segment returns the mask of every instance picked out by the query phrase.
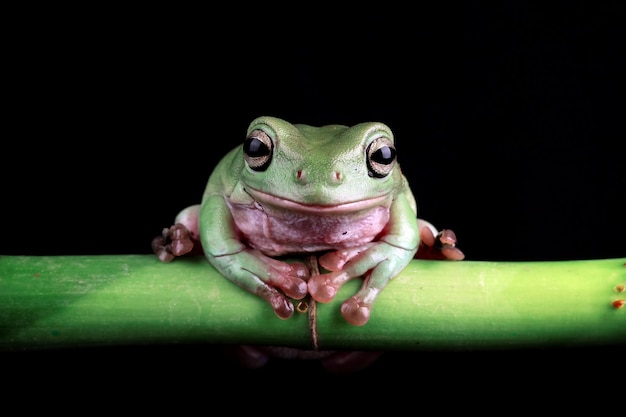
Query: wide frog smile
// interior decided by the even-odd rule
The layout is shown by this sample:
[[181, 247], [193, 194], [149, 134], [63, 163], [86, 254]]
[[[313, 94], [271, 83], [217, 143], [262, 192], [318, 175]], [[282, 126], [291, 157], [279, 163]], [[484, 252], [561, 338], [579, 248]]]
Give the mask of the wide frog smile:
[[352, 213], [368, 209], [379, 206], [389, 205], [392, 201], [392, 192], [361, 200], [341, 202], [332, 204], [312, 204], [300, 202], [273, 195], [250, 187], [245, 187], [246, 192], [256, 201], [291, 211], [304, 213], [327, 214], [339, 214]]

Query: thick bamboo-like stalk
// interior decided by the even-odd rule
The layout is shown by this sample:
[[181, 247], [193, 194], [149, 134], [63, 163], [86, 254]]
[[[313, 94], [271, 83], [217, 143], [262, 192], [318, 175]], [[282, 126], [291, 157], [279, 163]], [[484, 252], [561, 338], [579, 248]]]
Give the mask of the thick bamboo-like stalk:
[[[352, 295], [361, 283], [358, 279], [346, 284], [332, 303], [316, 303], [319, 349], [454, 350], [613, 345], [626, 345], [626, 306], [621, 306], [626, 297], [626, 258], [593, 260], [528, 262], [444, 261], [415, 260], [384, 289], [374, 306], [370, 321], [360, 328], [348, 324], [340, 314], [341, 302]], [[0, 350], [9, 351], [71, 347], [159, 343], [264, 344], [308, 348], [312, 346], [308, 314], [296, 312], [290, 319], [280, 320], [265, 301], [244, 291], [218, 274], [202, 257], [180, 258], [171, 263], [161, 263], [154, 255], [97, 255], [93, 256], [0, 256]]]

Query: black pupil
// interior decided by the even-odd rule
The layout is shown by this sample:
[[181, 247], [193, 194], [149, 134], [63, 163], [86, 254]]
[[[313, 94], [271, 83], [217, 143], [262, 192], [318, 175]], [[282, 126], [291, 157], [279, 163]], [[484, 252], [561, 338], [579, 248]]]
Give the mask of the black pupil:
[[249, 156], [254, 157], [258, 157], [267, 156], [269, 153], [269, 148], [260, 140], [254, 137], [246, 139], [244, 146], [244, 150]]
[[392, 163], [395, 158], [396, 153], [394, 149], [388, 146], [384, 146], [376, 150], [372, 155], [372, 160], [378, 163], [383, 164], [388, 164]]

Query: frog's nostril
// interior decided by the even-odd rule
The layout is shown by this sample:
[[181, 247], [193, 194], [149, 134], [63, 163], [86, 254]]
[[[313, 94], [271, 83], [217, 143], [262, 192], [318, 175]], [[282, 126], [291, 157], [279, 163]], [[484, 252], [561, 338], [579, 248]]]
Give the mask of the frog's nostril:
[[299, 170], [296, 173], [296, 179], [299, 181], [304, 181], [306, 180], [306, 176], [304, 172], [305, 171]]
[[337, 171], [334, 171], [332, 174], [332, 178], [333, 182], [337, 182], [337, 183], [342, 181], [342, 176], [341, 172]]

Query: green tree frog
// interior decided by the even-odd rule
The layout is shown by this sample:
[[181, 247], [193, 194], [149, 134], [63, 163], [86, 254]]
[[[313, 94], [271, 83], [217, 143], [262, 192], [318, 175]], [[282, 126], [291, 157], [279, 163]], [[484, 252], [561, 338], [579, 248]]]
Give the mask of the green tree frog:
[[[332, 125], [318, 127], [302, 124], [293, 124], [278, 118], [266, 116], [256, 118], [249, 126], [242, 144], [231, 150], [217, 165], [210, 176], [200, 204], [186, 208], [177, 215], [173, 225], [152, 241], [153, 250], [163, 262], [201, 249], [208, 260], [222, 275], [243, 289], [266, 300], [280, 319], [288, 319], [294, 312], [293, 300], [299, 300], [309, 295], [318, 302], [330, 302], [344, 283], [358, 277], [363, 277], [362, 287], [342, 303], [341, 312], [346, 321], [357, 326], [365, 325], [369, 320], [375, 300], [388, 283], [419, 253], [428, 258], [461, 260], [465, 255], [455, 246], [456, 238], [450, 229], [439, 232], [429, 223], [418, 218], [415, 198], [398, 164], [394, 135], [389, 127], [380, 122], [367, 122], [352, 126]], [[322, 273], [313, 276], [305, 263], [287, 262], [281, 257], [317, 253]]]

